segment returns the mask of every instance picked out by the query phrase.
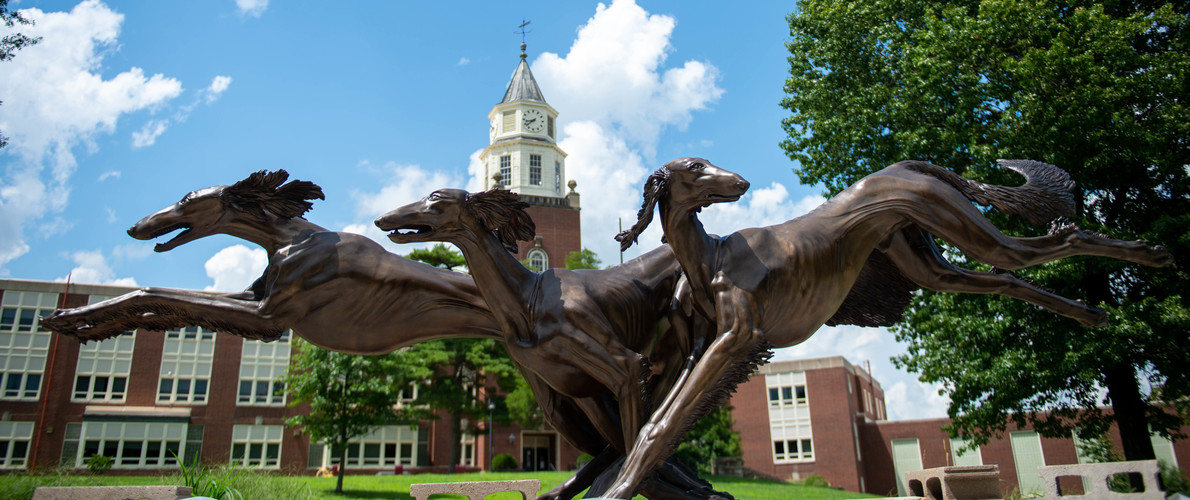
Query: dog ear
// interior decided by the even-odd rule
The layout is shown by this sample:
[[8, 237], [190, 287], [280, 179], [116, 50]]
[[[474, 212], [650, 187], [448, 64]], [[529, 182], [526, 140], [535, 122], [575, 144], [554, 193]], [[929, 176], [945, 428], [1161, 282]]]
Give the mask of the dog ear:
[[618, 234], [615, 238], [620, 243], [621, 251], [625, 251], [635, 243], [641, 234], [649, 225], [653, 219], [655, 206], [662, 202], [668, 191], [668, 179], [670, 171], [667, 167], [662, 167], [649, 176], [644, 184], [643, 195], [644, 200], [641, 208], [638, 212], [638, 220], [631, 228]]
[[312, 208], [312, 203], [305, 200], [316, 199], [325, 199], [320, 187], [311, 182], [296, 180], [284, 183], [290, 176], [283, 168], [272, 172], [261, 170], [253, 173], [246, 178], [224, 189], [222, 196], [231, 206], [252, 216], [264, 220], [266, 211], [284, 219], [299, 217]]

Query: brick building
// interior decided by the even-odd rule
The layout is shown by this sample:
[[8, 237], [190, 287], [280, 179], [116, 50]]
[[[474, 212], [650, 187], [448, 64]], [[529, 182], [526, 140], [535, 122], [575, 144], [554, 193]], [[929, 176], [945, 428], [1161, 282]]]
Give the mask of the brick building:
[[[87, 345], [38, 329], [37, 319], [59, 307], [76, 307], [133, 291], [126, 287], [74, 284], [58, 283], [0, 279], [0, 394], [0, 469], [36, 467], [84, 467], [87, 458], [98, 453], [113, 458], [117, 472], [176, 467], [175, 455], [188, 459], [197, 455], [203, 462], [226, 463], [306, 474], [330, 465], [333, 458], [326, 447], [284, 426], [284, 419], [306, 409], [289, 406], [277, 378], [287, 370], [290, 352], [289, 335], [271, 344], [193, 327], [165, 332], [139, 330]], [[355, 472], [392, 471], [397, 464], [409, 470], [446, 470], [450, 454], [448, 420], [425, 420], [416, 425], [385, 426], [349, 445], [348, 467]], [[550, 429], [522, 429], [515, 425], [493, 427], [493, 454], [508, 453], [527, 461], [526, 468], [571, 469], [580, 454]], [[463, 436], [465, 465], [473, 469], [487, 468], [487, 435]]]
[[[850, 491], [905, 496], [904, 472], [953, 465], [999, 465], [1003, 491], [1041, 492], [1042, 486], [1036, 472], [1038, 466], [1083, 463], [1072, 438], [1043, 438], [1030, 429], [1010, 425], [1006, 435], [972, 451], [963, 452], [965, 442], [950, 438], [942, 429], [949, 419], [886, 421], [883, 388], [868, 373], [839, 356], [778, 362], [763, 366], [749, 381], [741, 385], [731, 401], [737, 430], [741, 437], [745, 468], [781, 480], [795, 480], [812, 475], [821, 476], [831, 484]], [[1171, 442], [1155, 435], [1152, 443], [1159, 459], [1184, 469], [1190, 462], [1190, 441]], [[1119, 447], [1119, 433], [1113, 428], [1112, 438]]]

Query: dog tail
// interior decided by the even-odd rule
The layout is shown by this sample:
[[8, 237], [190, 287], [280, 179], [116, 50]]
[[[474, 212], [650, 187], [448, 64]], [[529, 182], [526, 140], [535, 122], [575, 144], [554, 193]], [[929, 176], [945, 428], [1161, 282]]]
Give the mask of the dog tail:
[[1073, 215], [1075, 206], [1072, 192], [1074, 183], [1067, 172], [1051, 164], [1029, 160], [998, 160], [999, 166], [1015, 171], [1026, 178], [1026, 184], [1014, 187], [983, 184], [963, 177], [950, 170], [926, 162], [916, 161], [898, 162], [899, 166], [938, 178], [962, 193], [969, 199], [981, 205], [993, 207], [1005, 213], [1021, 216], [1032, 223], [1044, 226], [1056, 219]]

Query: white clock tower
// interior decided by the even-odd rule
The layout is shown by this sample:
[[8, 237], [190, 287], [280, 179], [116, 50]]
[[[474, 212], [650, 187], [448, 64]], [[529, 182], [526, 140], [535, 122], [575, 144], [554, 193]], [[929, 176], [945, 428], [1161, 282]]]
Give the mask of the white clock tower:
[[531, 266], [540, 270], [550, 267], [562, 267], [565, 255], [582, 247], [579, 237], [579, 195], [574, 190], [574, 182], [567, 182], [565, 174], [566, 153], [557, 146], [557, 111], [547, 103], [527, 64], [526, 45], [522, 42], [520, 60], [502, 100], [489, 111], [490, 143], [480, 154], [485, 167], [481, 181], [485, 189], [500, 187], [517, 193], [521, 200], [530, 204], [529, 212], [537, 227], [537, 241], [522, 244], [518, 257], [529, 260]]

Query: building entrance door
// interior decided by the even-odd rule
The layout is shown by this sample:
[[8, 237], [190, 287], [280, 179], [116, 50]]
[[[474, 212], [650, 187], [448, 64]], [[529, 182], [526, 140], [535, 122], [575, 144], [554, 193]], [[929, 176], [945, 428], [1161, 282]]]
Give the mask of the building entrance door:
[[522, 456], [522, 468], [526, 471], [556, 470], [554, 451], [554, 435], [550, 434], [525, 434], [523, 437]]

